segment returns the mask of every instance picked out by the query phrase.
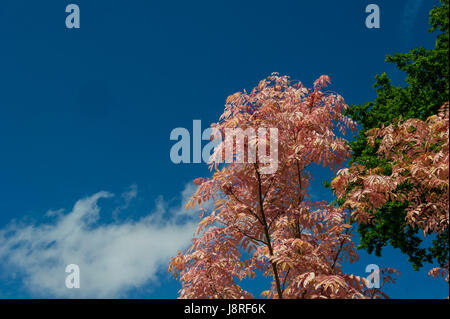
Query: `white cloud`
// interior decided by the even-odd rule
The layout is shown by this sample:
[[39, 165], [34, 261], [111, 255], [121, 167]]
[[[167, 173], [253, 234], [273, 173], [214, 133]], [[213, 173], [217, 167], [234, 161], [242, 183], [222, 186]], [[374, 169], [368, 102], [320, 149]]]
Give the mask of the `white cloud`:
[[[45, 224], [31, 225], [11, 224], [0, 231], [0, 258], [2, 262], [1, 268], [12, 275], [18, 272], [23, 278], [24, 285], [36, 297], [63, 297], [104, 298], [123, 297], [130, 288], [158, 282], [158, 274], [161, 270], [166, 274], [169, 258], [176, 255], [177, 250], [186, 248], [189, 244], [198, 220], [194, 212], [185, 213], [184, 204], [194, 189], [192, 184], [188, 184], [181, 194], [182, 198], [181, 205], [170, 208], [162, 199], [158, 199], [155, 211], [135, 221], [118, 222], [104, 225], [97, 223], [100, 211], [99, 200], [111, 198], [112, 194], [103, 191], [77, 201], [70, 213], [64, 214], [60, 211], [52, 212], [47, 216], [52, 216], [56, 220]], [[65, 285], [65, 267], [69, 264], [77, 264], [80, 268], [81, 287], [77, 289], [68, 289]], [[126, 206], [137, 194], [137, 188], [133, 187], [123, 196]]]
[[138, 189], [136, 184], [132, 184], [128, 189], [128, 190], [121, 194], [121, 197], [124, 201], [123, 205], [120, 206], [115, 209], [114, 210], [112, 214], [114, 218], [116, 220], [120, 212], [127, 209], [132, 201], [132, 200], [136, 198], [138, 193]]

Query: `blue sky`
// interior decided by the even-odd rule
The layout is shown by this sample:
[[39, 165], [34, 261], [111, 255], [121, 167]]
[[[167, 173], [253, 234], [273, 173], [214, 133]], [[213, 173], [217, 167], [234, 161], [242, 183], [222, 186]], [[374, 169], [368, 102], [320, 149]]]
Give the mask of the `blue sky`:
[[[205, 164], [175, 165], [170, 160], [170, 131], [178, 126], [192, 130], [192, 121], [199, 118], [205, 127], [219, 118], [227, 96], [245, 88], [250, 89], [273, 71], [288, 75], [308, 86], [322, 74], [328, 74], [332, 81], [331, 89], [341, 94], [349, 104], [366, 102], [374, 97], [372, 86], [376, 74], [386, 71], [396, 83], [402, 83], [404, 75], [383, 61], [386, 54], [406, 51], [416, 45], [432, 48], [435, 36], [428, 33], [428, 12], [438, 0], [314, 1], [134, 1], [77, 0], [81, 13], [81, 28], [69, 30], [65, 26], [65, 2], [58, 0], [37, 1], [3, 0], [0, 6], [0, 231], [0, 298], [79, 297], [175, 298], [179, 284], [167, 275], [167, 258], [188, 243], [196, 219], [186, 216], [181, 206], [192, 189], [191, 182], [194, 178], [210, 174]], [[381, 259], [361, 252], [361, 261], [345, 268], [363, 276], [366, 264], [374, 263], [399, 269], [402, 273], [397, 284], [386, 291], [394, 298], [442, 298], [448, 295], [448, 284], [427, 277], [428, 264], [421, 272], [415, 272], [398, 250], [386, 249]], [[81, 264], [84, 292], [68, 292], [57, 287], [66, 275], [60, 261], [70, 262], [71, 257]], [[365, 7], [370, 3], [378, 4], [381, 11], [381, 29], [365, 28]], [[319, 183], [330, 176], [328, 172], [317, 170], [312, 193], [319, 197], [332, 198]], [[20, 236], [29, 246], [19, 247], [11, 239]], [[248, 284], [254, 291], [266, 284], [260, 281]], [[67, 235], [68, 229], [77, 229], [76, 235]], [[55, 241], [47, 245], [44, 239]], [[118, 266], [110, 268], [108, 262]]]

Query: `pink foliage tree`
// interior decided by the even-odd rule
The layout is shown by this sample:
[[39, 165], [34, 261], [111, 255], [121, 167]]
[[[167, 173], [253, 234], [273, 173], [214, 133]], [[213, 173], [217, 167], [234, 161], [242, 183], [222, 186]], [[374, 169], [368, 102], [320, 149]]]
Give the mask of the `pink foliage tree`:
[[[195, 179], [197, 188], [186, 208], [204, 204], [208, 201], [215, 201], [215, 209], [202, 215], [191, 247], [171, 259], [169, 269], [181, 282], [180, 298], [253, 298], [251, 294], [239, 285], [244, 278], [254, 278], [259, 271], [271, 280], [269, 289], [261, 293], [262, 297], [277, 298], [374, 298], [384, 296], [379, 289], [366, 287], [366, 279], [342, 272], [343, 261], [353, 262], [359, 259], [352, 239], [351, 216], [343, 209], [329, 205], [324, 201], [309, 200], [308, 187], [312, 177], [309, 171], [311, 164], [318, 164], [336, 171], [349, 155], [349, 149], [345, 140], [338, 135], [345, 134], [346, 129], [355, 129], [355, 124], [342, 113], [347, 106], [340, 95], [321, 91], [330, 81], [328, 76], [322, 76], [314, 82], [313, 90], [306, 88], [300, 82], [292, 83], [288, 77], [272, 74], [250, 92], [239, 92], [228, 97], [221, 121], [212, 126], [223, 134], [229, 128], [254, 129], [275, 127], [278, 131], [278, 170], [270, 174], [262, 174], [264, 164], [257, 160], [253, 163], [244, 161], [221, 165], [216, 159], [224, 150], [224, 141], [218, 146], [210, 161], [210, 167], [214, 172], [212, 177]], [[392, 281], [392, 269], [383, 270], [384, 282]], [[246, 151], [255, 143], [248, 137], [245, 142]], [[255, 147], [261, 147], [262, 140]]]
[[[377, 140], [380, 142], [379, 155], [393, 162], [392, 172], [389, 176], [384, 175], [377, 169], [369, 169], [360, 165], [355, 165], [339, 171], [337, 176], [331, 184], [338, 197], [344, 200], [343, 207], [352, 209], [352, 216], [356, 221], [367, 223], [372, 221], [372, 212], [390, 200], [395, 199], [402, 201], [408, 201], [409, 205], [406, 216], [406, 222], [410, 225], [423, 230], [424, 235], [431, 234], [440, 234], [448, 229], [449, 221], [449, 123], [448, 102], [441, 107], [439, 113], [430, 117], [425, 121], [415, 119], [394, 123], [386, 127], [371, 130], [367, 132], [368, 140], [373, 145]], [[448, 261], [445, 269], [434, 268], [429, 274], [435, 277], [441, 274], [448, 282]]]

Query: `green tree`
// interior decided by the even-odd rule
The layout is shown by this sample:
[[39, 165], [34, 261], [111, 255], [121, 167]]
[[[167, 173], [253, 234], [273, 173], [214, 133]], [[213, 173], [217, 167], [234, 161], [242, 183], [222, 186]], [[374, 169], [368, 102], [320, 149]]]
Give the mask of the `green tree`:
[[[376, 153], [379, 143], [372, 147], [368, 144], [365, 134], [367, 130], [390, 124], [399, 119], [417, 118], [423, 120], [431, 115], [436, 114], [438, 110], [449, 98], [449, 35], [448, 31], [449, 23], [449, 0], [441, 0], [441, 6], [433, 8], [430, 12], [430, 32], [438, 32], [434, 49], [426, 49], [422, 47], [412, 49], [407, 53], [397, 53], [393, 55], [387, 55], [386, 62], [395, 63], [398, 68], [406, 73], [406, 86], [394, 86], [386, 73], [376, 76], [376, 81], [374, 85], [377, 95], [374, 100], [361, 105], [353, 105], [348, 109], [347, 113], [352, 119], [357, 121], [362, 127], [355, 140], [351, 142], [353, 153], [351, 163], [359, 163], [369, 168], [381, 167], [386, 175], [391, 174], [391, 164], [385, 159], [380, 159]], [[424, 246], [422, 239], [418, 234], [419, 230], [405, 224], [405, 208], [410, 204], [406, 202], [390, 201], [375, 213], [375, 222], [371, 224], [361, 224], [358, 229], [361, 239], [360, 248], [365, 249], [370, 253], [375, 252], [379, 257], [383, 247], [389, 244], [407, 254], [411, 263], [416, 270], [423, 266], [423, 262], [432, 262], [437, 261], [442, 267], [447, 260], [449, 251], [448, 232], [440, 235], [429, 246]]]

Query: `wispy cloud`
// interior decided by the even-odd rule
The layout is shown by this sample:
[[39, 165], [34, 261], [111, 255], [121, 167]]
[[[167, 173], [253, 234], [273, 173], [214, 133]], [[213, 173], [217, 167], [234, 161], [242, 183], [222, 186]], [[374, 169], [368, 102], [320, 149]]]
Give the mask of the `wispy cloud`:
[[132, 184], [128, 189], [128, 190], [121, 194], [121, 198], [123, 199], [123, 204], [120, 206], [115, 208], [112, 214], [114, 219], [117, 219], [118, 216], [121, 211], [128, 209], [129, 206], [132, 201], [132, 200], [136, 198], [138, 193], [138, 189], [136, 184]]
[[[100, 201], [114, 196], [108, 192], [103, 191], [77, 201], [71, 211], [65, 215], [61, 210], [46, 215], [54, 221], [41, 224], [21, 224], [13, 223], [0, 230], [0, 258], [2, 262], [0, 269], [14, 276], [22, 276], [24, 285], [35, 297], [89, 297], [100, 298], [123, 297], [131, 288], [158, 282], [158, 274], [161, 269], [165, 273], [169, 258], [188, 245], [198, 221], [194, 212], [186, 214], [184, 204], [193, 191], [193, 185], [188, 184], [181, 194], [181, 204], [171, 208], [160, 198], [153, 212], [136, 221], [117, 222], [103, 225], [98, 222], [100, 215]], [[65, 285], [65, 267], [69, 264], [77, 264], [80, 268], [81, 287], [77, 289], [68, 289]], [[123, 197], [127, 205], [137, 194], [137, 187], [133, 185]]]

